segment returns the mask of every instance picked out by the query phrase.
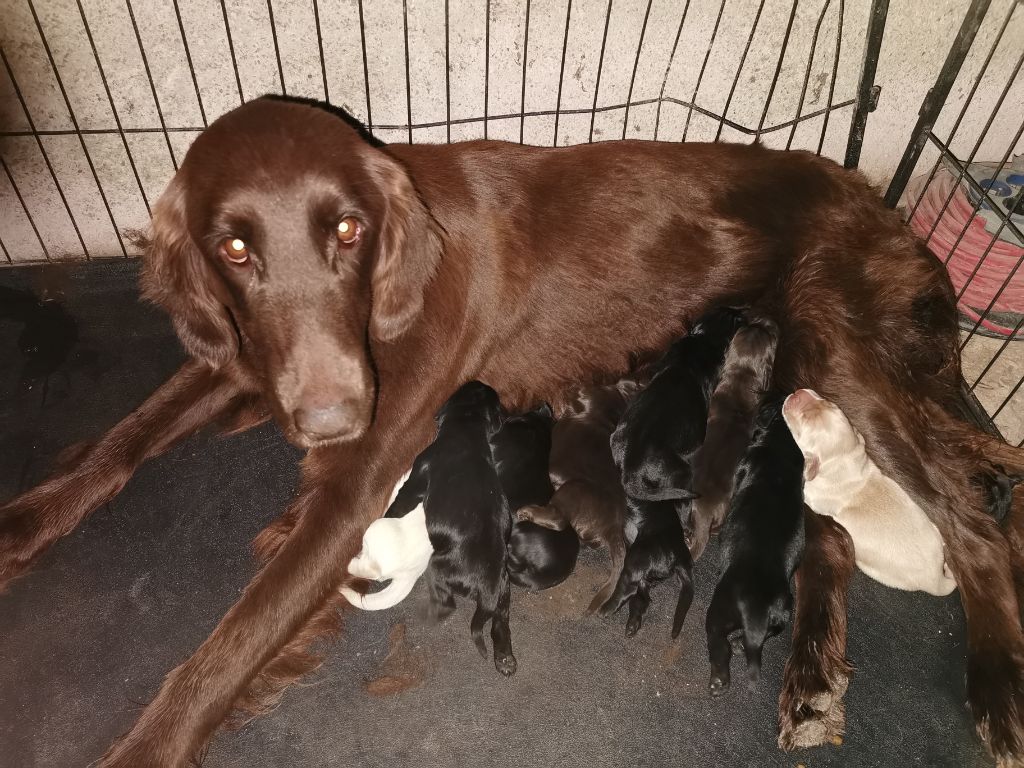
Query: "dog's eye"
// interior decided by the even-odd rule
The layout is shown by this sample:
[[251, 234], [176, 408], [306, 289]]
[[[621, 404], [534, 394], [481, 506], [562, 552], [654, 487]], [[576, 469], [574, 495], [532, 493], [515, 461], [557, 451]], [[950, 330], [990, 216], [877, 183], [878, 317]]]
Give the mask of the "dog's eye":
[[337, 226], [337, 235], [339, 242], [343, 245], [349, 246], [354, 244], [360, 239], [362, 232], [362, 227], [358, 220], [353, 217], [349, 216], [342, 219]]
[[239, 238], [228, 238], [222, 242], [220, 248], [221, 252], [226, 259], [232, 263], [238, 265], [244, 265], [249, 261], [250, 255], [248, 247], [244, 241]]

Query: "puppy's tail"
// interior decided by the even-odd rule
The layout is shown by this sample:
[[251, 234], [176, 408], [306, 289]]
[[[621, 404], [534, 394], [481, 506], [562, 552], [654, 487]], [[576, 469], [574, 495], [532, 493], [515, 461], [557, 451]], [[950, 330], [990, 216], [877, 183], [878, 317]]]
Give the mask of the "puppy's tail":
[[678, 572], [682, 583], [677, 603], [674, 614], [671, 635], [673, 639], [677, 638], [679, 635], [694, 597], [694, 589], [692, 577], [689, 570], [680, 568]]
[[692, 473], [687, 465], [670, 471], [668, 477], [662, 480], [653, 480], [645, 476], [642, 472], [632, 473], [624, 479], [623, 485], [626, 495], [634, 499], [646, 501], [668, 501], [691, 500], [697, 498], [696, 494], [689, 489], [692, 477]]
[[416, 579], [396, 579], [392, 580], [389, 585], [379, 592], [367, 594], [361, 594], [348, 587], [343, 587], [339, 590], [351, 605], [364, 610], [374, 611], [388, 609], [398, 604], [409, 594], [416, 583]]
[[[601, 611], [601, 615], [605, 615], [612, 609], [604, 610], [604, 606], [610, 599], [620, 579], [623, 569], [626, 551], [626, 545], [624, 537], [620, 536], [615, 539], [607, 542], [611, 561], [611, 567], [608, 579], [595, 596], [586, 610], [588, 615]], [[619, 603], [613, 607], [618, 608]]]
[[484, 659], [488, 659], [488, 650], [483, 635], [483, 629], [488, 620], [492, 618], [492, 613], [484, 608], [478, 603], [472, 618], [470, 628], [473, 641], [477, 648], [480, 654]]

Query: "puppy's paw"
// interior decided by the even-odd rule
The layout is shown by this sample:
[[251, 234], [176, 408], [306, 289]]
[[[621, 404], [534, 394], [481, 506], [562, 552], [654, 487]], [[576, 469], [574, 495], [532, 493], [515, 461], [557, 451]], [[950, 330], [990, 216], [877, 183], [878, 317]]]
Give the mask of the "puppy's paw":
[[709, 686], [709, 691], [711, 695], [715, 697], [720, 696], [726, 693], [730, 686], [730, 679], [728, 674], [713, 674], [710, 679]]
[[514, 675], [517, 670], [517, 661], [513, 655], [510, 654], [502, 656], [496, 656], [494, 660], [495, 667], [499, 673], [506, 677]]

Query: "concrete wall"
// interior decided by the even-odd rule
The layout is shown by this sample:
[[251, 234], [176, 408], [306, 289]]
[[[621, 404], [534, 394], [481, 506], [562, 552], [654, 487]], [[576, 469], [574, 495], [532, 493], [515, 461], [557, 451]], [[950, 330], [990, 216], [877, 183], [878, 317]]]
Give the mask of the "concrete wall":
[[[114, 232], [146, 224], [148, 204], [155, 200], [200, 127], [240, 102], [266, 92], [282, 92], [330, 99], [371, 122], [382, 139], [408, 141], [407, 123], [438, 123], [412, 131], [414, 142], [446, 141], [445, 4], [442, 0], [408, 0], [409, 86], [411, 105], [407, 103], [402, 0], [362, 0], [372, 116], [368, 114], [357, 0], [229, 0], [225, 7], [232, 38], [229, 46], [221, 3], [209, 0], [13, 0], [0, 0], [0, 39], [7, 64], [0, 72], [0, 152], [8, 173], [0, 173], [0, 262], [119, 256], [132, 249]], [[719, 134], [720, 120], [669, 102], [649, 104], [661, 96], [689, 102], [753, 130], [761, 125], [768, 145], [818, 148], [825, 116], [775, 131], [800, 111], [804, 115], [837, 104], [854, 98], [863, 52], [870, 0], [724, 0], [673, 0], [574, 0], [567, 26], [567, 0], [532, 0], [524, 93], [526, 112], [553, 112], [561, 99], [556, 142], [566, 144], [590, 139], [593, 107], [636, 106], [610, 109], [593, 115], [593, 139], [628, 137], [709, 140]], [[882, 87], [881, 103], [869, 122], [861, 166], [874, 181], [886, 183], [905, 146], [923, 96], [932, 83], [967, 5], [967, 0], [892, 0], [877, 81]], [[491, 0], [488, 26], [485, 0], [452, 0], [448, 3], [450, 118], [450, 138], [454, 140], [483, 137], [485, 63], [487, 67], [487, 115], [517, 115], [521, 110], [526, 2]], [[1017, 11], [954, 146], [969, 150], [1024, 45], [1024, 11]], [[489, 119], [487, 136], [545, 145], [555, 142], [555, 115]], [[939, 128], [948, 126], [1012, 0], [996, 0]], [[1024, 77], [1018, 79], [978, 156], [1000, 157], [1018, 126], [1024, 102]], [[822, 151], [839, 159], [843, 157], [853, 107], [829, 112]], [[756, 17], [757, 26], [731, 98], [729, 94]], [[820, 21], [820, 33], [803, 90], [812, 37]], [[723, 126], [721, 139], [749, 140], [750, 136]], [[272, 11], [280, 54], [283, 87], [269, 20]], [[684, 6], [688, 11], [674, 58], [671, 54]], [[768, 110], [763, 109], [777, 66], [780, 75]], [[319, 15], [325, 66], [321, 68], [315, 10]], [[42, 136], [43, 153], [30, 131], [70, 133]], [[605, 45], [599, 92], [595, 95], [603, 38]], [[793, 13], [785, 57], [778, 55]], [[115, 112], [127, 134], [123, 140], [116, 130]], [[240, 69], [237, 83], [231, 61], [232, 48]], [[840, 41], [834, 86], [831, 75]], [[80, 141], [75, 124], [89, 132]], [[720, 17], [713, 47], [708, 45]]]

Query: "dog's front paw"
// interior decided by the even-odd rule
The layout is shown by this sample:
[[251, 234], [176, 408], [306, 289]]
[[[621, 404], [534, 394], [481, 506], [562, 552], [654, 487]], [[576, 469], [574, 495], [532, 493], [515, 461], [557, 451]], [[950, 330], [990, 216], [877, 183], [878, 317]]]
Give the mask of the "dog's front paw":
[[1024, 679], [1024, 658], [1014, 653], [990, 649], [984, 653], [972, 653], [968, 665], [967, 687], [968, 699], [978, 732], [1001, 767], [1024, 766]]

